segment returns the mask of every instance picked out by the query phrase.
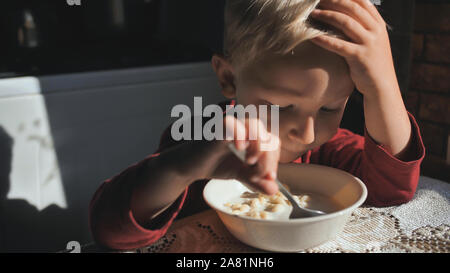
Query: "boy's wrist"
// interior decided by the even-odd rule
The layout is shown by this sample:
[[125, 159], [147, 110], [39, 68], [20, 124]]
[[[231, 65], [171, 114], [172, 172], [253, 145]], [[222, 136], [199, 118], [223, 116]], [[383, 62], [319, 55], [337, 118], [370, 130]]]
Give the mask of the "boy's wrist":
[[153, 168], [162, 172], [170, 175], [185, 186], [188, 186], [196, 181], [210, 178], [211, 174], [211, 162], [218, 160], [227, 150], [222, 148], [221, 146], [225, 146], [214, 142], [198, 141], [189, 141], [173, 147], [161, 153], [155, 160]]
[[156, 171], [161, 174], [165, 176], [170, 177], [170, 180], [174, 181], [178, 181], [178, 183], [185, 187], [189, 186], [193, 182], [192, 179], [186, 172], [182, 167], [182, 161], [185, 160], [180, 160], [180, 156], [177, 157], [176, 154], [179, 147], [176, 146], [165, 151], [160, 153], [159, 155], [148, 162], [148, 168]]
[[365, 122], [367, 130], [370, 136], [378, 143], [385, 146], [391, 154], [396, 155], [404, 149], [409, 141], [411, 133], [411, 126], [407, 112], [405, 107], [400, 89], [394, 85], [389, 87], [387, 86], [382, 90], [372, 93], [374, 96], [364, 95], [364, 104]]
[[378, 80], [373, 82], [375, 83], [370, 88], [366, 88], [366, 90], [359, 90], [363, 95], [365, 98], [371, 101], [378, 101], [386, 97], [392, 97], [392, 95], [396, 95], [401, 94], [400, 88], [397, 82], [398, 81], [384, 81]]
[[224, 141], [217, 140], [211, 141], [202, 140], [204, 141], [191, 141], [186, 143], [183, 148], [182, 154], [184, 154], [183, 162], [175, 165], [178, 175], [183, 176], [187, 180], [189, 185], [194, 182], [200, 180], [208, 179], [212, 178], [214, 170], [217, 166], [217, 162], [220, 161], [223, 156], [229, 152]]
[[365, 105], [369, 104], [373, 106], [377, 106], [379, 108], [389, 108], [393, 106], [397, 108], [404, 104], [401, 92], [399, 86], [397, 85], [381, 84], [368, 92], [364, 92], [363, 95], [365, 101]]

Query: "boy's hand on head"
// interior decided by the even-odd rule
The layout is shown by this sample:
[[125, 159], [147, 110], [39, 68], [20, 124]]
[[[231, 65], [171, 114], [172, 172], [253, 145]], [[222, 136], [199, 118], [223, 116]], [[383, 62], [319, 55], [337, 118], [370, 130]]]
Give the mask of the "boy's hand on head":
[[351, 77], [357, 89], [366, 96], [377, 96], [379, 91], [388, 90], [392, 90], [392, 88], [398, 86], [391, 51], [387, 27], [385, 22], [374, 5], [368, 0], [322, 0], [317, 9], [311, 13], [312, 18], [332, 26], [344, 34], [349, 39], [345, 40], [339, 38], [326, 35], [322, 35], [311, 40], [315, 44], [335, 53], [345, 58], [349, 66]]
[[368, 0], [321, 0], [319, 8], [311, 13], [312, 18], [330, 25], [342, 32], [347, 39], [343, 39], [326, 35], [322, 35], [311, 40], [315, 44], [325, 49], [344, 57], [350, 69], [350, 75], [356, 87], [364, 96], [365, 125], [368, 133], [377, 143], [382, 145], [393, 155], [400, 159], [408, 159], [408, 148], [411, 141], [411, 123], [404, 105], [394, 66], [386, 23], [373, 4]]

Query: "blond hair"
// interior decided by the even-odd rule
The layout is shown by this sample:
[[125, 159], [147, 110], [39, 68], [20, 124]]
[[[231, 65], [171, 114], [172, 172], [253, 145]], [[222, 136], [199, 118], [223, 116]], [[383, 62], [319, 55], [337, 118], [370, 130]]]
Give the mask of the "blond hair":
[[223, 47], [225, 56], [229, 59], [234, 66], [241, 67], [251, 62], [264, 53], [271, 52], [278, 54], [286, 54], [291, 53], [294, 48], [304, 41], [311, 39], [326, 33], [326, 32], [314, 26], [308, 18], [310, 14], [316, 7], [321, 0], [227, 0], [225, 6], [224, 43]]

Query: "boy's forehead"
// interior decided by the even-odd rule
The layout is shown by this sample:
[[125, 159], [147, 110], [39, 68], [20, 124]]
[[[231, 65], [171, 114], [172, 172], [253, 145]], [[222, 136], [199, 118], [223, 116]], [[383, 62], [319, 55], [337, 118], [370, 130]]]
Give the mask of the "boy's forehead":
[[241, 76], [260, 84], [269, 87], [278, 87], [280, 86], [295, 90], [323, 90], [326, 92], [332, 90], [335, 95], [340, 95], [344, 96], [349, 95], [349, 89], [353, 90], [353, 84], [350, 77], [348, 67], [344, 59], [336, 54], [325, 50], [317, 46], [310, 42], [305, 42], [294, 49], [293, 53], [284, 55], [268, 54], [258, 60], [258, 61], [247, 67]]

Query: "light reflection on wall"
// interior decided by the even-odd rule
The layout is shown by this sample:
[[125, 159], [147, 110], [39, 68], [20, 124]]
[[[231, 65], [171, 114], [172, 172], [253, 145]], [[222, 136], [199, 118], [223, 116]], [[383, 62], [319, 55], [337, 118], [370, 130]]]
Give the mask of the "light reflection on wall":
[[44, 99], [40, 93], [41, 89], [38, 79], [33, 77], [24, 77], [0, 81], [0, 124], [13, 140], [12, 167], [10, 175], [10, 190], [7, 196], [8, 199], [25, 199], [40, 211], [53, 204], [63, 208], [67, 208], [66, 198], [64, 192], [58, 161], [54, 146]]

